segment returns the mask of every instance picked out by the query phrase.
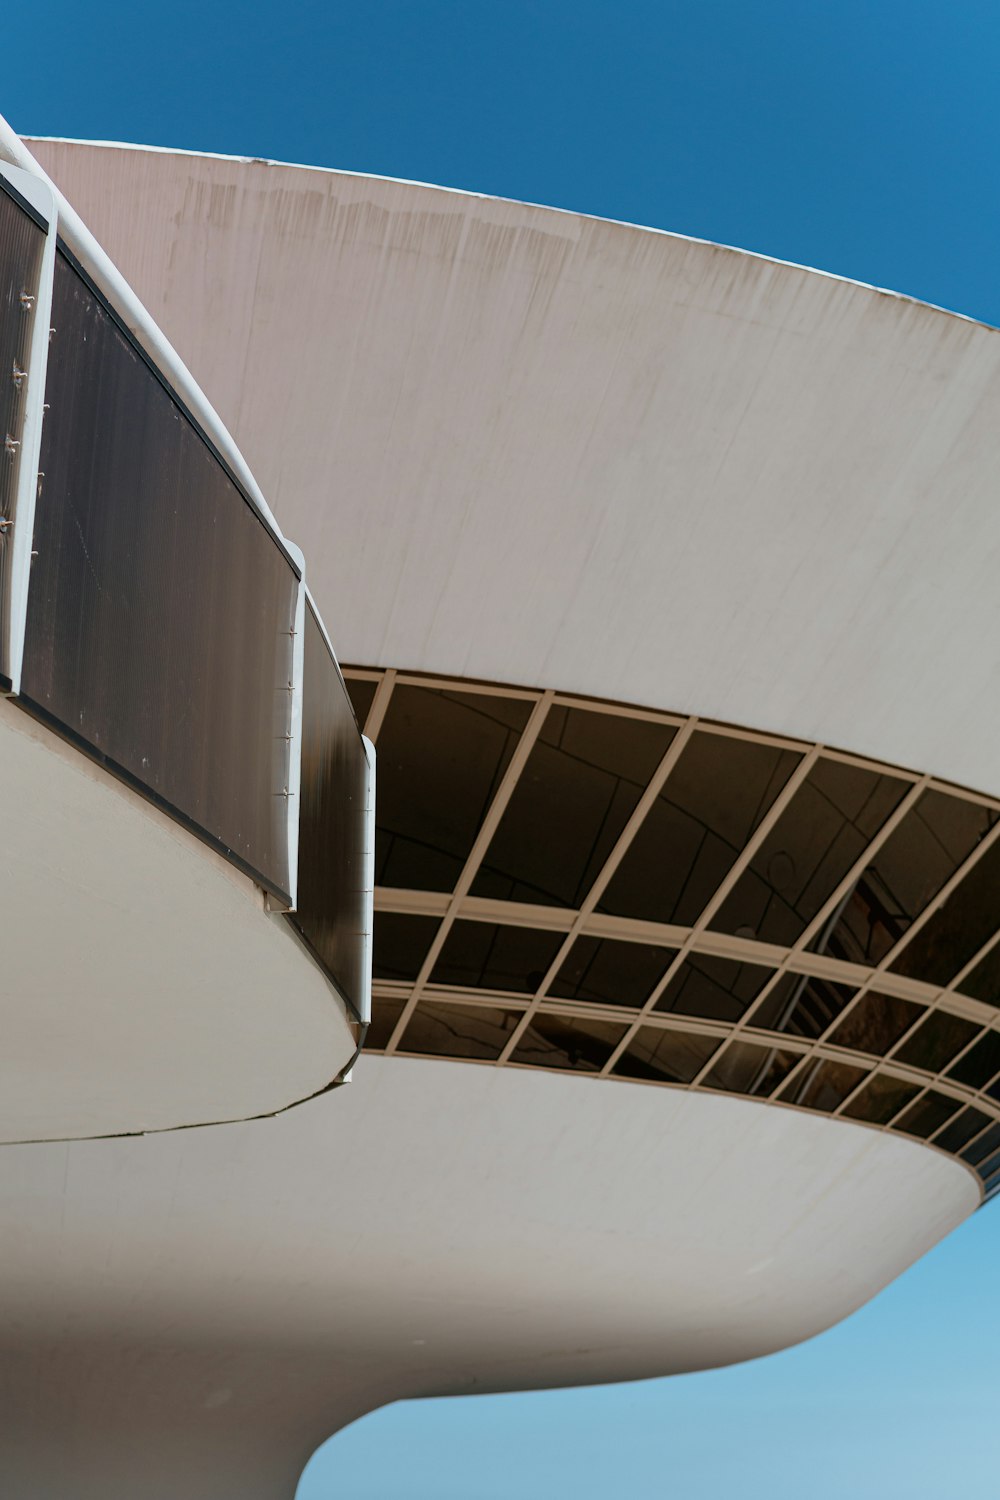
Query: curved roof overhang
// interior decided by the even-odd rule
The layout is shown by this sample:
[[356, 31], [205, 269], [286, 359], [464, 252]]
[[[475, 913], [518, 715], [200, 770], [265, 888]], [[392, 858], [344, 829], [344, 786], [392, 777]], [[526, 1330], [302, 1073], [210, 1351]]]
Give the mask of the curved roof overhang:
[[1000, 339], [992, 329], [886, 292], [719, 246], [558, 211], [415, 184], [262, 162], [84, 143], [37, 141], [31, 147], [115, 259], [218, 406], [281, 520], [309, 556], [311, 585], [344, 660], [557, 688], [702, 715], [829, 743], [993, 792], [1000, 791], [996, 576], [1000, 537], [994, 478], [1000, 464]]

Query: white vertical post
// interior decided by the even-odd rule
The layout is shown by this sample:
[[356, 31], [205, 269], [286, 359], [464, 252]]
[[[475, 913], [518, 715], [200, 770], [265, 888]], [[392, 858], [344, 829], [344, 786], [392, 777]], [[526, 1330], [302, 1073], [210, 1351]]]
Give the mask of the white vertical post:
[[359, 998], [359, 1021], [366, 1026], [371, 1020], [375, 862], [376, 752], [374, 744], [366, 736], [362, 736], [367, 764], [364, 817], [363, 902], [362, 957], [362, 986]]
[[286, 542], [286, 547], [299, 566], [300, 576], [297, 591], [292, 641], [292, 689], [290, 698], [289, 739], [289, 753], [287, 773], [287, 832], [289, 909], [293, 911], [297, 908], [299, 827], [301, 807], [301, 786], [304, 668], [305, 618], [307, 592], [305, 577], [305, 559], [300, 549]]
[[33, 313], [34, 318], [28, 363], [25, 407], [11, 537], [11, 560], [9, 614], [9, 636], [11, 692], [16, 695], [20, 692], [23, 661], [34, 524], [50, 330], [57, 229], [56, 202], [47, 182], [20, 168], [3, 163], [2, 174], [48, 225]]

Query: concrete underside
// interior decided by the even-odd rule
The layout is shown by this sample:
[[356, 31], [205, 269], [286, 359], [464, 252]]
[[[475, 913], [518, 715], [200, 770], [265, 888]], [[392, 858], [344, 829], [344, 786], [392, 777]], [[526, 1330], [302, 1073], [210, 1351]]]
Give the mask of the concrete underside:
[[290, 1500], [302, 1467], [321, 1440], [364, 1411], [401, 1396], [513, 1389], [663, 1375], [751, 1358], [810, 1336], [859, 1306], [977, 1207], [978, 1187], [963, 1166], [921, 1145], [852, 1124], [749, 1101], [467, 1064], [369, 1057], [348, 1086], [273, 1120], [125, 1139], [0, 1149], [0, 1414], [0, 1470], [8, 1494], [49, 1500]]
[[326, 1086], [349, 1061], [354, 1045], [343, 1004], [296, 941], [284, 918], [266, 913], [260, 890], [221, 857], [6, 700], [0, 700], [0, 838], [3, 864], [2, 960], [0, 969], [0, 1142], [90, 1136], [242, 1118], [281, 1108]]

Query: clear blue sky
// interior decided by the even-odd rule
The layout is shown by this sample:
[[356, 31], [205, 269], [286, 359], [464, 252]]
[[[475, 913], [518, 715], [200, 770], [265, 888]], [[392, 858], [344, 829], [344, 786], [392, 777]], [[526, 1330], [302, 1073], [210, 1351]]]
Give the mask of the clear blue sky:
[[[129, 0], [32, 0], [8, 30], [1, 111], [21, 132], [107, 138], [253, 155], [414, 178], [552, 204], [718, 240], [887, 286], [1000, 325], [1000, 4], [995, 0], [455, 0], [357, 0], [263, 6], [251, 0], [176, 0], [164, 7]], [[661, 1500], [975, 1500], [1000, 1494], [1000, 1322], [993, 1288], [1000, 1255], [1000, 1204], [974, 1219], [857, 1316], [805, 1347], [731, 1371], [593, 1391], [403, 1404], [366, 1418], [320, 1450], [299, 1487], [299, 1500]]]

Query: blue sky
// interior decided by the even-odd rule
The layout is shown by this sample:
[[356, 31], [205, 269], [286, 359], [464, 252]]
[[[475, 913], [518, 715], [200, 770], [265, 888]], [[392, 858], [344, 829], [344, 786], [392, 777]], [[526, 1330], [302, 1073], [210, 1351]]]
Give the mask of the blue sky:
[[[20, 132], [106, 138], [262, 156], [419, 179], [527, 199], [715, 239], [900, 290], [1000, 325], [1000, 7], [995, 0], [396, 0], [259, 5], [253, 0], [182, 0], [152, 8], [127, 0], [34, 0], [18, 21], [19, 44], [6, 50], [1, 111]], [[552, 1500], [626, 1496], [631, 1500], [802, 1500], [965, 1500], [996, 1495], [1000, 1468], [1000, 1325], [992, 1285], [1000, 1254], [1000, 1205], [976, 1217], [849, 1322], [797, 1350], [728, 1371], [602, 1390], [402, 1404], [366, 1418], [321, 1449], [301, 1482], [298, 1500]]]

